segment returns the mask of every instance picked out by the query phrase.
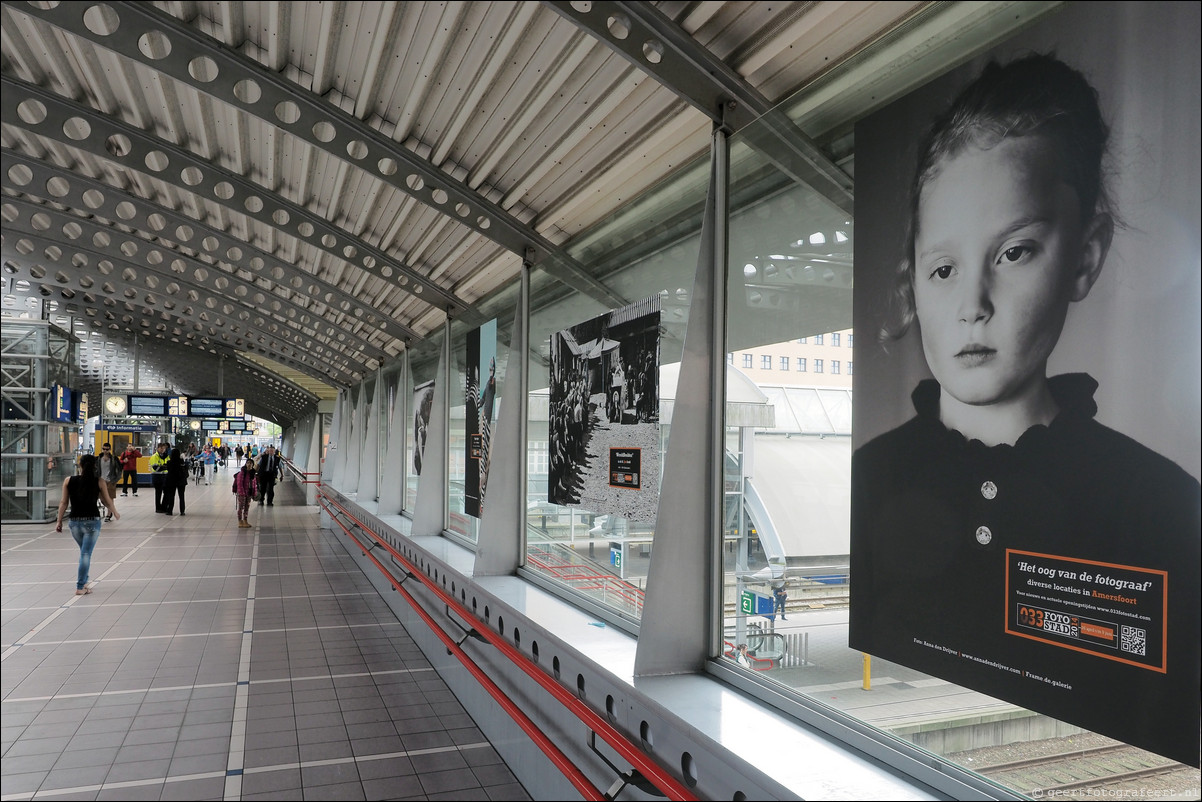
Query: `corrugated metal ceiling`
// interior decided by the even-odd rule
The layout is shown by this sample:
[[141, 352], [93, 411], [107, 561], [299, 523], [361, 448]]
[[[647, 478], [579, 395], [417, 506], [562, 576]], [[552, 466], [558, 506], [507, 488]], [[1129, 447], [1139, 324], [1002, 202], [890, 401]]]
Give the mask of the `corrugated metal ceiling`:
[[[645, 40], [641, 66], [613, 49], [622, 33], [650, 20], [703, 56], [717, 59], [751, 91], [773, 105], [919, 26], [928, 41], [949, 41], [1017, 9], [1021, 18], [1049, 4], [1002, 3], [965, 13], [960, 4], [909, 2], [671, 2], [651, 3], [415, 2], [2, 3], [4, 256], [6, 309], [38, 297], [83, 337], [142, 342], [147, 359], [182, 393], [213, 394], [216, 380], [191, 355], [249, 354], [336, 388], [352, 384], [443, 324], [448, 310], [470, 319], [474, 305], [517, 276], [525, 252], [559, 278], [605, 301], [617, 298], [600, 277], [566, 255], [570, 242], [707, 151], [713, 116], [681, 96], [682, 70], [655, 67], [664, 55], [660, 41]], [[250, 408], [285, 424], [303, 412], [303, 393], [285, 404], [266, 383]], [[875, 68], [841, 80], [851, 94], [883, 74]], [[81, 357], [82, 389], [99, 391], [97, 370]], [[859, 101], [859, 112], [879, 101], [879, 91]]]

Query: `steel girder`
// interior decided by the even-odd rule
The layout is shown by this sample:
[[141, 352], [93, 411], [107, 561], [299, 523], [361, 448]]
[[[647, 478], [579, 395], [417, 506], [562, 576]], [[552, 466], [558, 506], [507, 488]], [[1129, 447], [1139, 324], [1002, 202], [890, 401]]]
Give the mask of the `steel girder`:
[[[192, 259], [178, 257], [157, 267], [130, 261], [144, 241], [122, 232], [21, 200], [7, 199], [3, 204], [6, 215], [17, 213], [7, 222], [3, 239], [5, 260], [11, 273], [42, 285], [52, 294], [111, 299], [113, 307], [123, 303], [142, 307], [142, 328], [174, 317], [177, 337], [196, 339], [201, 346], [219, 340], [230, 342], [240, 340], [256, 351], [337, 386], [350, 384], [363, 377], [356, 365], [336, 350], [337, 346], [294, 321], [270, 322], [237, 293], [249, 294], [253, 285]], [[63, 232], [71, 225], [79, 226], [81, 237], [109, 239], [101, 248], [89, 248], [46, 237], [36, 216]], [[137, 329], [139, 321], [135, 318], [129, 325]], [[153, 247], [147, 254], [162, 253]], [[97, 313], [112, 313], [99, 307]], [[225, 291], [233, 286], [232, 296]]]
[[[621, 306], [626, 302], [592, 275], [568, 253], [487, 198], [352, 115], [149, 4], [117, 0], [105, 6], [110, 19], [86, 19], [87, 3], [59, 3], [51, 9], [22, 4], [20, 10], [71, 34], [94, 43], [289, 132], [310, 145], [369, 173], [469, 229], [534, 263], [549, 274], [608, 305]], [[449, 312], [461, 319], [465, 304], [407, 267], [402, 272], [426, 293], [438, 293]], [[155, 36], [168, 43], [167, 52], [148, 55], [139, 45], [139, 37]], [[205, 69], [193, 66], [204, 58]], [[324, 135], [319, 137], [316, 132], [319, 122]], [[211, 189], [205, 181], [197, 188]], [[343, 239], [352, 239], [344, 232], [338, 231]]]
[[[355, 266], [404, 289], [411, 283], [408, 273], [399, 269], [392, 258], [377, 248], [331, 224], [318, 215], [180, 147], [87, 107], [8, 76], [0, 76], [0, 111], [6, 121], [17, 121], [30, 133], [87, 152], [199, 196], [317, 248], [338, 260], [346, 261], [349, 247], [355, 255]], [[450, 311], [466, 312], [466, 306], [423, 278], [422, 283], [407, 290], [423, 301], [437, 305], [435, 298], [447, 298]], [[64, 126], [75, 120], [74, 129], [79, 139], [67, 135]]]
[[840, 209], [852, 214], [853, 200], [853, 180], [798, 128], [792, 121], [720, 59], [650, 3], [619, 0], [600, 0], [586, 4], [561, 0], [542, 0], [543, 4], [599, 40], [718, 124], [732, 131], [743, 131], [749, 143], [769, 156], [783, 172], [818, 191]]
[[[194, 261], [199, 257], [228, 265], [224, 272], [241, 278], [245, 275], [258, 292], [266, 291], [278, 297], [259, 305], [272, 307], [274, 318], [285, 323], [297, 314], [283, 315], [281, 307], [287, 306], [330, 327], [337, 327], [350, 338], [363, 343], [363, 350], [378, 359], [389, 356], [382, 346], [370, 343], [369, 335], [382, 333], [401, 343], [416, 337], [415, 333], [336, 286], [291, 266], [277, 257], [192, 218], [94, 180], [7, 149], [0, 149], [0, 185], [12, 194], [24, 194], [75, 209], [91, 209], [97, 218], [110, 221], [110, 225], [127, 226], [142, 232], [157, 232], [155, 243], [164, 249], [158, 255], [177, 253]], [[313, 305], [326, 308], [326, 312], [280, 297], [281, 290], [284, 295], [302, 295]], [[360, 324], [370, 331], [362, 336], [349, 329]]]

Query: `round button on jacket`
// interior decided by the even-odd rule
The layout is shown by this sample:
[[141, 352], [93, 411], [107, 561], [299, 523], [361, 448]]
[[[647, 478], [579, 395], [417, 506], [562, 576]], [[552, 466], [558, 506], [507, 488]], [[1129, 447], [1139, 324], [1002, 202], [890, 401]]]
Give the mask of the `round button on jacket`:
[[992, 539], [992, 534], [990, 529], [986, 526], [981, 526], [977, 528], [975, 535], [977, 542], [982, 545], [987, 545]]
[[991, 481], [985, 481], [981, 486], [981, 493], [984, 498], [988, 500], [992, 500], [997, 496], [998, 490], [996, 484]]

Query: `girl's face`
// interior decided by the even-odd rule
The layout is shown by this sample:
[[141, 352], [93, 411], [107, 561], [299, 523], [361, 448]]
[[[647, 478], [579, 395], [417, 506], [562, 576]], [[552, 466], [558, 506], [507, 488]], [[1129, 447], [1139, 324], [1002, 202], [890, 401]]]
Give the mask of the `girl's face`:
[[957, 155], [944, 159], [921, 191], [915, 245], [914, 296], [926, 361], [944, 391], [961, 403], [977, 406], [1013, 400], [1040, 390], [1046, 376], [1046, 363], [1060, 336], [1070, 302], [1084, 298], [1096, 277], [1109, 242], [1108, 217], [1102, 227], [1106, 232], [1100, 253], [1093, 232], [1100, 216], [1083, 227], [1076, 192], [1062, 180], [1051, 146], [1037, 136], [1007, 139], [988, 150], [971, 145]]

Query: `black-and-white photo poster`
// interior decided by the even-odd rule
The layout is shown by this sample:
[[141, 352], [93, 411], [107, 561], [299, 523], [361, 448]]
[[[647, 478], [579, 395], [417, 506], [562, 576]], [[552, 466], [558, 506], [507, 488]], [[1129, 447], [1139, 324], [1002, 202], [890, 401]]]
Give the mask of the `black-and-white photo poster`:
[[423, 461], [434, 395], [435, 383], [433, 379], [417, 385], [414, 390], [414, 424], [412, 450], [414, 474], [420, 476], [422, 471]]
[[497, 409], [496, 359], [497, 321], [493, 320], [469, 332], [466, 339], [465, 426], [465, 513], [477, 518], [482, 515], [486, 490], [491, 450], [492, 431]]
[[1199, 765], [1200, 601], [1199, 262], [1199, 3], [1083, 3], [1069, 5], [1013, 39], [860, 121], [856, 126], [855, 391], [849, 643], [852, 647], [1194, 766]]
[[550, 339], [550, 453], [548, 501], [557, 505], [578, 506], [599, 513], [613, 514], [639, 522], [652, 523], [656, 517], [660, 471], [659, 392], [660, 297], [656, 295], [554, 333]]

